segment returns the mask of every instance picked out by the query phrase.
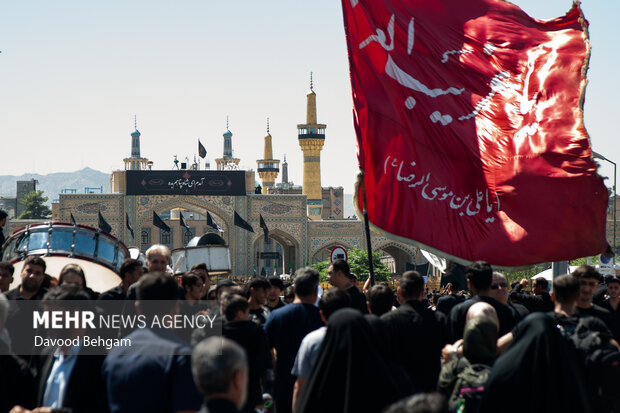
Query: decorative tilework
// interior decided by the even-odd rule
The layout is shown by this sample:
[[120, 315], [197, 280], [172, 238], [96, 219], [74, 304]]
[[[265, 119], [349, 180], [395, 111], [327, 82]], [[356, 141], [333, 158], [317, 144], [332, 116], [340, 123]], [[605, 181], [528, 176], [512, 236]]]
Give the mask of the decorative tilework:
[[97, 211], [105, 212], [107, 209], [107, 205], [95, 202], [88, 202], [86, 203], [82, 203], [75, 206], [75, 210], [83, 214], [87, 214], [91, 215], [96, 214], [99, 212]]
[[[175, 208], [182, 208], [198, 212], [203, 216], [208, 211], [225, 231], [223, 235], [231, 250], [231, 262], [234, 275], [253, 273], [253, 247], [258, 239], [263, 236], [259, 226], [259, 214], [263, 215], [274, 238], [294, 245], [295, 265], [304, 266], [321, 249], [338, 244], [348, 247], [364, 248], [365, 244], [364, 228], [360, 221], [346, 220], [309, 221], [306, 214], [306, 195], [267, 195], [253, 194], [245, 196], [172, 196], [166, 195], [144, 196], [126, 196], [119, 194], [60, 194], [60, 219], [68, 222], [72, 211], [78, 222], [95, 227], [97, 226], [97, 213], [99, 209], [112, 227], [112, 233], [128, 245], [140, 245], [142, 229], [152, 228], [152, 210], [158, 213]], [[400, 249], [413, 257], [417, 251], [414, 247], [372, 233], [373, 251], [392, 246]], [[247, 219], [257, 232], [253, 234], [233, 226], [232, 218], [234, 210]], [[125, 212], [134, 229], [137, 239], [133, 240], [125, 227]], [[195, 224], [197, 232], [207, 229], [206, 225]], [[150, 242], [155, 242], [155, 233]]]

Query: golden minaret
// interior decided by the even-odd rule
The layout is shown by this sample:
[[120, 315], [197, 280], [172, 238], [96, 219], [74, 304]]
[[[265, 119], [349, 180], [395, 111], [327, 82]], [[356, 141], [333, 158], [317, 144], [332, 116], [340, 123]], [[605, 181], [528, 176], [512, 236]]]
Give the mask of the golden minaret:
[[317, 124], [316, 98], [316, 94], [313, 90], [312, 72], [310, 78], [310, 89], [307, 93], [307, 105], [306, 124], [297, 124], [298, 132], [298, 140], [304, 155], [304, 163], [303, 186], [302, 193], [307, 196], [307, 214], [310, 219], [318, 220], [322, 219], [322, 193], [321, 180], [320, 153], [324, 145], [326, 124]]
[[280, 160], [276, 159], [273, 159], [272, 142], [272, 137], [269, 132], [269, 118], [267, 118], [267, 132], [264, 138], [264, 158], [257, 161], [258, 168], [257, 169], [259, 176], [262, 181], [262, 194], [267, 194], [270, 188], [274, 187], [276, 178], [277, 178], [279, 171], [279, 166]]

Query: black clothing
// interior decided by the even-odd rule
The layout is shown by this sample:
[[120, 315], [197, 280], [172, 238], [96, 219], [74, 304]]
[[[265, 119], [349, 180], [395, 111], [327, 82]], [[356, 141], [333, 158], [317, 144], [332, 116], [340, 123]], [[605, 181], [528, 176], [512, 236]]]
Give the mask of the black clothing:
[[[85, 355], [79, 354], [67, 382], [63, 404], [62, 408], [70, 412], [77, 413], [108, 412], [107, 394], [104, 382], [101, 374], [101, 370], [105, 356]], [[38, 406], [42, 406], [47, 381], [55, 359], [53, 355], [48, 355], [43, 358], [41, 371], [39, 373], [39, 377]]]
[[402, 366], [407, 373], [416, 391], [432, 392], [436, 387], [440, 371], [441, 350], [447, 342], [447, 322], [445, 316], [429, 309], [420, 301], [411, 300], [404, 303], [396, 310], [384, 314], [381, 318], [387, 326], [390, 350], [389, 354], [392, 361]]
[[0, 370], [0, 412], [9, 412], [16, 404], [29, 409], [36, 407], [36, 387], [35, 380], [32, 373], [25, 362], [20, 358], [12, 354], [9, 354], [7, 346], [4, 342], [0, 341]]
[[[12, 300], [27, 300], [20, 291], [20, 285], [4, 293], [7, 299]], [[48, 290], [44, 288], [39, 288], [36, 294], [28, 300], [41, 300], [45, 294]]]
[[355, 308], [362, 312], [362, 314], [368, 314], [367, 302], [366, 297], [359, 289], [357, 286], [354, 285], [345, 290], [350, 296], [351, 300], [351, 308]]
[[99, 295], [98, 300], [124, 300], [126, 299], [126, 295], [121, 285], [117, 286], [104, 292]]
[[[530, 315], [518, 325], [514, 332], [514, 342], [495, 362], [486, 386], [486, 398], [481, 409], [483, 413], [492, 412], [515, 413], [580, 412], [587, 413], [592, 412], [592, 404], [583, 377], [583, 372], [576, 354], [557, 327], [557, 321], [545, 313], [536, 312]], [[509, 395], [519, 395], [516, 397], [509, 397]]]
[[384, 356], [388, 357], [390, 350], [389, 335], [389, 331], [387, 326], [385, 322], [378, 316], [374, 314], [366, 314], [364, 316], [371, 328], [373, 335], [378, 338], [379, 344], [379, 348]]
[[581, 315], [585, 314], [586, 315], [590, 315], [598, 318], [605, 323], [606, 326], [611, 330], [612, 326], [612, 322], [611, 313], [606, 309], [598, 305], [594, 304], [592, 306], [586, 309], [578, 307], [576, 309], [576, 313]]
[[522, 290], [523, 286], [519, 283], [511, 292], [509, 296], [512, 301], [522, 304], [531, 312], [552, 312], [554, 308], [554, 305], [548, 292], [532, 295], [523, 293]]
[[262, 376], [266, 370], [272, 367], [272, 361], [268, 343], [267, 337], [264, 331], [257, 323], [250, 321], [238, 321], [224, 324], [222, 333], [224, 337], [231, 339], [243, 347], [248, 358], [249, 371], [248, 378], [248, 394], [246, 404], [242, 410], [244, 412], [253, 412], [254, 407], [262, 402], [262, 392], [260, 382]]
[[488, 303], [496, 310], [500, 325], [499, 334], [500, 337], [512, 330], [519, 320], [519, 316], [514, 309], [503, 304], [491, 297], [485, 296], [476, 296], [471, 299], [464, 302], [454, 307], [451, 312], [449, 321], [450, 329], [451, 343], [462, 338], [464, 329], [467, 312], [472, 305], [481, 301]]
[[220, 398], [216, 398], [205, 401], [207, 413], [238, 413], [239, 411], [234, 403], [228, 399]]
[[264, 325], [269, 317], [270, 312], [268, 308], [265, 306], [261, 305], [258, 309], [249, 309], [250, 319], [261, 327]]
[[607, 292], [607, 285], [605, 284], [600, 284], [593, 296], [592, 302], [596, 305], [602, 306], [602, 305], [605, 300], [605, 296]]
[[298, 402], [296, 412], [301, 413], [319, 412], [324, 413], [351, 413], [364, 412], [371, 413], [380, 412], [387, 406], [405, 396], [412, 393], [413, 389], [404, 372], [384, 358], [379, 350], [378, 338], [373, 335], [366, 319], [357, 311], [350, 308], [345, 308], [337, 311], [330, 316], [326, 334], [315, 365]]
[[275, 307], [272, 307], [270, 306], [268, 300], [265, 305], [269, 311], [271, 312], [286, 305], [280, 298], [278, 298], [278, 302]]
[[437, 303], [436, 310], [442, 313], [447, 317], [449, 317], [451, 312], [452, 308], [466, 300], [463, 295], [450, 294], [439, 298]]
[[609, 316], [610, 322], [608, 326], [615, 340], [620, 343], [620, 303], [615, 311], [609, 302], [609, 298], [603, 302], [602, 307], [607, 310], [611, 314]]
[[[11, 348], [14, 353], [28, 361], [34, 360], [32, 355], [39, 353], [39, 349], [34, 348], [34, 337], [37, 333], [31, 329], [23, 329], [23, 326], [27, 326], [32, 325], [32, 313], [21, 309], [16, 305], [11, 302], [5, 326], [12, 341]], [[25, 298], [20, 291], [19, 286], [5, 293], [6, 298], [10, 300], [21, 301], [29, 300], [34, 301], [41, 300], [47, 291], [46, 289], [40, 288], [36, 294], [29, 299]]]
[[3, 249], [4, 248], [2, 248], [6, 238], [5, 237], [2, 226], [1, 228], [0, 226], [0, 254], [2, 253]]
[[515, 310], [518, 315], [519, 319], [520, 320], [524, 319], [526, 316], [530, 314], [530, 312], [527, 307], [519, 303], [512, 302], [508, 301], [508, 306]]

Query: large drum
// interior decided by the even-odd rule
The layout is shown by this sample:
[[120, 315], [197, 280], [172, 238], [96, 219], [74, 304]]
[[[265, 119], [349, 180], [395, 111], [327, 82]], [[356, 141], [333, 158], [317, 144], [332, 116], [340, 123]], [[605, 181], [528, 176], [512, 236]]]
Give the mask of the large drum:
[[98, 292], [103, 292], [120, 284], [121, 280], [118, 274], [123, 260], [130, 257], [128, 249], [121, 241], [109, 234], [88, 226], [56, 222], [48, 223], [31, 225], [15, 231], [5, 244], [2, 257], [2, 261], [10, 261], [15, 267], [14, 280], [10, 288], [18, 286], [22, 280], [20, 276], [25, 258], [32, 255], [41, 256], [46, 262], [46, 273], [57, 278], [65, 264], [74, 263], [82, 267], [84, 271], [88, 287]]
[[171, 256], [174, 275], [187, 272], [196, 264], [205, 263], [211, 276], [220, 275], [228, 275], [231, 271], [231, 267], [229, 249], [222, 238], [212, 233], [208, 233], [200, 237], [196, 237], [189, 242], [185, 248], [172, 249]]

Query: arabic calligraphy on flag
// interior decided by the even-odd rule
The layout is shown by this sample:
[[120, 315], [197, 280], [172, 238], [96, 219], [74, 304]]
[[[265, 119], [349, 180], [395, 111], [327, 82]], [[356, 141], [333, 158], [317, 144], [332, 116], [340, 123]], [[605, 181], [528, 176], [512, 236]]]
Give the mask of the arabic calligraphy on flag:
[[[605, 226], [608, 193], [592, 159], [588, 136], [583, 123], [583, 104], [590, 47], [587, 36], [587, 23], [577, 3], [564, 17], [545, 21], [533, 19], [513, 4], [497, 0], [458, 0], [374, 1], [342, 0], [351, 77], [359, 163], [366, 192], [368, 216], [373, 225], [386, 232], [407, 239], [428, 250], [463, 263], [482, 259], [498, 266], [511, 267], [594, 255], [606, 249]], [[362, 209], [361, 185], [357, 185], [357, 206]]]

